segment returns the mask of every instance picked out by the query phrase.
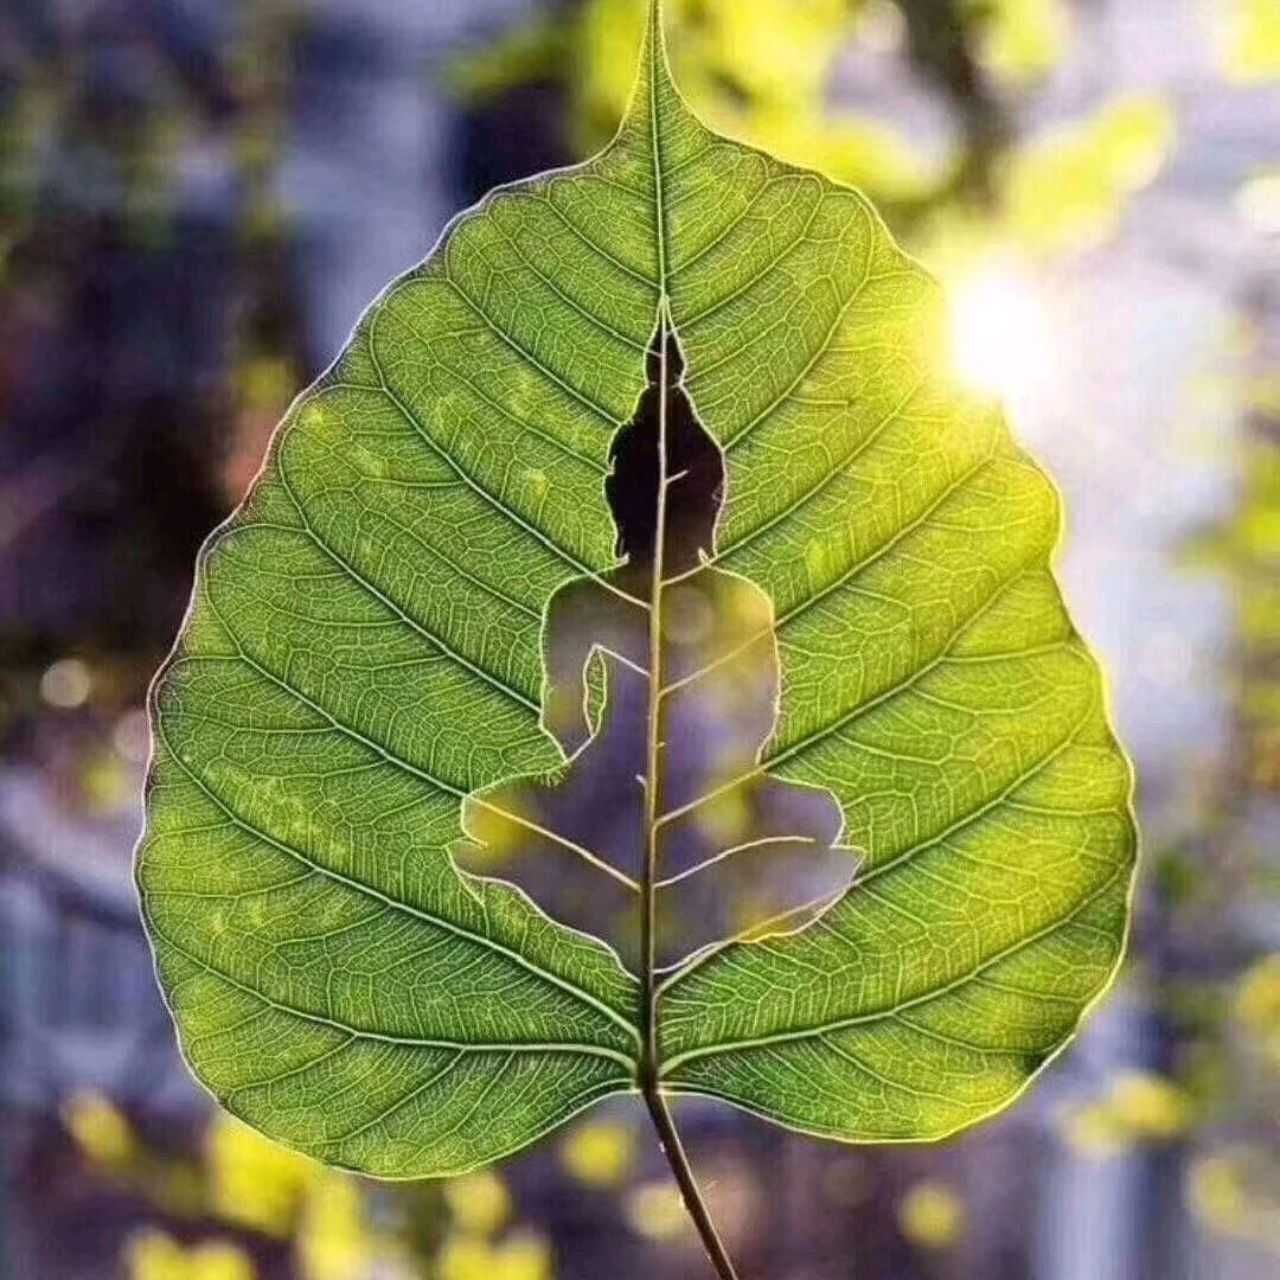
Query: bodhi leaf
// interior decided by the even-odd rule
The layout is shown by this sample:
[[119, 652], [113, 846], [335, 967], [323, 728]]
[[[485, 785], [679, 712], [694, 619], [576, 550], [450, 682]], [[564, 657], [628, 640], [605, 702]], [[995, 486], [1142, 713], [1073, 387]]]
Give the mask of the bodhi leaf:
[[[202, 550], [189, 618], [153, 690], [154, 751], [137, 877], [161, 979], [194, 1071], [229, 1109], [272, 1136], [328, 1161], [388, 1177], [452, 1174], [511, 1153], [607, 1094], [653, 1089], [718, 1097], [786, 1125], [851, 1141], [936, 1138], [997, 1111], [1064, 1045], [1116, 969], [1125, 931], [1134, 847], [1129, 768], [1109, 729], [1099, 674], [1066, 615], [1048, 565], [1060, 529], [1056, 493], [989, 406], [964, 395], [947, 375], [938, 290], [856, 193], [707, 131], [671, 85], [654, 5], [635, 97], [613, 143], [589, 163], [501, 189], [452, 223], [431, 255], [372, 303], [336, 364], [291, 407], [248, 498]], [[802, 844], [794, 884], [826, 885], [817, 905], [707, 946], [663, 969], [663, 910], [705, 880], [706, 899], [765, 882], [784, 810]], [[593, 792], [592, 822], [637, 809], [648, 871], [565, 835], [539, 807], [574, 785]], [[472, 875], [503, 844], [539, 849], [602, 917], [593, 929], [501, 878]], [[638, 695], [647, 752], [600, 771], [600, 743]], [[728, 849], [685, 873], [661, 864], [681, 824]], [[603, 920], [610, 894], [643, 925], [632, 949]], [[579, 650], [553, 643], [559, 617], [577, 610]], [[698, 482], [708, 527], [677, 529]], [[732, 769], [671, 768], [695, 749]]]

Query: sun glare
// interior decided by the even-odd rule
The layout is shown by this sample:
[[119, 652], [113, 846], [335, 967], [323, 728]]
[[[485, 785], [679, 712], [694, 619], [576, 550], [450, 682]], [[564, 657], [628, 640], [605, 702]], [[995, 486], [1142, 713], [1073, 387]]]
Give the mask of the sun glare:
[[1000, 398], [1015, 412], [1049, 386], [1055, 346], [1052, 324], [1044, 302], [1032, 281], [1014, 266], [992, 262], [959, 279], [950, 289], [952, 365], [959, 377], [975, 391]]

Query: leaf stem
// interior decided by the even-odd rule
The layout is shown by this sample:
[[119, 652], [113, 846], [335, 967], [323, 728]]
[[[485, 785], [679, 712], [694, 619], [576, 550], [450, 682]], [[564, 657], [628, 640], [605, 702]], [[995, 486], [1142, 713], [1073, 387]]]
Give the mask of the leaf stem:
[[665, 1097], [655, 1081], [646, 1081], [641, 1090], [659, 1137], [660, 1143], [680, 1190], [685, 1207], [698, 1232], [705, 1250], [720, 1280], [738, 1280], [738, 1274], [718, 1233], [694, 1176]]

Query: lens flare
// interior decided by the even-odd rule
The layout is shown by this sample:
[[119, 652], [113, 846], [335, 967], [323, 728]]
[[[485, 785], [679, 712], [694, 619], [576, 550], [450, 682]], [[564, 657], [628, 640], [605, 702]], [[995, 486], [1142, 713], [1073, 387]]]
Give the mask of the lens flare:
[[1015, 413], [1048, 388], [1051, 379], [1055, 341], [1050, 315], [1041, 296], [1031, 279], [1012, 265], [995, 261], [960, 278], [951, 290], [951, 355], [954, 371], [973, 391], [1000, 398]]

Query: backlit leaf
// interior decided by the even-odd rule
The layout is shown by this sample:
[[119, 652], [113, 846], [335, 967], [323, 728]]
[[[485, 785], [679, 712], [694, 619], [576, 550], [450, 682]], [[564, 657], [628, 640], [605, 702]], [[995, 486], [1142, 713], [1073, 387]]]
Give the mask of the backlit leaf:
[[[500, 190], [452, 223], [432, 255], [373, 302], [337, 363], [291, 407], [249, 497], [202, 551], [191, 612], [151, 699], [155, 747], [137, 876], [161, 976], [192, 1068], [229, 1109], [273, 1137], [330, 1162], [389, 1177], [459, 1173], [516, 1150], [608, 1094], [637, 1091], [645, 1058], [667, 1092], [714, 1096], [799, 1129], [848, 1140], [924, 1139], [947, 1134], [1004, 1106], [1067, 1040], [1115, 970], [1123, 943], [1134, 848], [1129, 769], [1109, 730], [1098, 670], [1068, 620], [1048, 566], [1061, 520], [1054, 490], [989, 405], [962, 394], [947, 371], [938, 290], [856, 193], [707, 131], [672, 87], [653, 17], [634, 98], [614, 142], [591, 162]], [[736, 867], [753, 866], [735, 929], [660, 975], [618, 919], [580, 930], [508, 882], [460, 873], [523, 829], [564, 856], [565, 876], [634, 905], [643, 873], [604, 872], [609, 850], [579, 847], [500, 801], [515, 780], [544, 798], [571, 785], [623, 706], [621, 668], [650, 695], [649, 762], [595, 779], [594, 818], [653, 795], [648, 835], [690, 814], [741, 849], [696, 871], [712, 918]], [[711, 433], [727, 474], [724, 510], [700, 562], [648, 598], [629, 598], [605, 481], [625, 423], [633, 440], [680, 430]], [[855, 883], [827, 905], [761, 929], [770, 861], [752, 805], [765, 788], [781, 805], [809, 801], [827, 833], [808, 852]], [[640, 609], [653, 644], [638, 662], [597, 642], [572, 662], [543, 635], [578, 594], [602, 616]], [[755, 653], [705, 713], [667, 742], [683, 678], [668, 655], [712, 636], [726, 664]], [[670, 762], [697, 748], [741, 769], [674, 802]], [[822, 879], [801, 849], [794, 885]], [[685, 888], [656, 886], [677, 917]], [[725, 649], [725, 619], [736, 619], [742, 643]], [[650, 1037], [645, 994], [661, 978]], [[682, 951], [658, 919], [656, 947]]]

